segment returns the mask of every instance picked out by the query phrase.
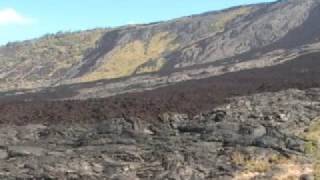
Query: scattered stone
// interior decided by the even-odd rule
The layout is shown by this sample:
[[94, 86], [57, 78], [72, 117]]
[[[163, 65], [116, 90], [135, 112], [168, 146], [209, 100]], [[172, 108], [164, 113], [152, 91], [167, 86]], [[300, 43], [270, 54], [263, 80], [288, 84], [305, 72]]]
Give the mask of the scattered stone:
[[8, 154], [7, 150], [1, 149], [0, 150], [0, 160], [7, 159], [8, 158]]
[[45, 154], [46, 150], [42, 148], [37, 147], [25, 146], [10, 146], [9, 145], [8, 150], [10, 157], [23, 156], [43, 156]]
[[315, 180], [314, 176], [305, 174], [301, 176], [300, 179], [301, 180]]

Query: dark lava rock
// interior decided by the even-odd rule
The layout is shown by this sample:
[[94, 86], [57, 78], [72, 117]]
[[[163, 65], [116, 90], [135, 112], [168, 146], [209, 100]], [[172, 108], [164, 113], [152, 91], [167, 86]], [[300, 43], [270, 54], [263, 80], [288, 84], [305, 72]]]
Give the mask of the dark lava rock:
[[[205, 180], [210, 179], [242, 179], [250, 173], [254, 174], [253, 179], [270, 179], [290, 173], [290, 168], [296, 168], [299, 173], [292, 176], [298, 179], [309, 179], [313, 177], [308, 170], [313, 160], [304, 154], [304, 149], [308, 140], [298, 136], [299, 132], [303, 132], [320, 113], [320, 102], [313, 102], [314, 96], [320, 96], [319, 88], [305, 91], [291, 90], [274, 93], [266, 93], [232, 99], [230, 103], [222, 106], [217, 110], [198, 114], [193, 119], [186, 115], [177, 113], [166, 113], [159, 119], [150, 121], [139, 118], [123, 118], [107, 119], [96, 123], [52, 124], [47, 126], [32, 124], [25, 126], [6, 125], [6, 127], [0, 128], [0, 141], [2, 145], [0, 149], [0, 178], [5, 179], [84, 179], [88, 180], [109, 179], [128, 179], [132, 180], [165, 179]], [[284, 121], [277, 118], [271, 120], [264, 117], [281, 113], [291, 117]], [[313, 94], [312, 98], [307, 95], [310, 90]], [[309, 106], [312, 102], [313, 106]]]

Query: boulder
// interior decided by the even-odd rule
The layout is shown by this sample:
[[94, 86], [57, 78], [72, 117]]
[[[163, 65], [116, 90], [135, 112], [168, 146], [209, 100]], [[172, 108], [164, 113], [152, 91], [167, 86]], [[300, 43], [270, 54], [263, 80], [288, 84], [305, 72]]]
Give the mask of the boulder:
[[9, 146], [8, 148], [8, 152], [10, 157], [23, 156], [41, 156], [45, 155], [46, 151], [45, 149], [39, 147], [25, 146]]
[[0, 160], [7, 159], [8, 158], [8, 154], [7, 150], [4, 149], [0, 149]]

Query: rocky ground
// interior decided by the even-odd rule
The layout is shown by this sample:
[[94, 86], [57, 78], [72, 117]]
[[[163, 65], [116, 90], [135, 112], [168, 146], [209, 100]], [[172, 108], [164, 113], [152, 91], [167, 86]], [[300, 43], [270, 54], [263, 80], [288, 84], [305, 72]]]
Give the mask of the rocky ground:
[[0, 129], [0, 179], [111, 179], [126, 180], [143, 179], [190, 180], [213, 179], [313, 179], [320, 175], [320, 157], [318, 151], [318, 141], [320, 125], [320, 96], [320, 89], [296, 90], [292, 89], [275, 93], [266, 93], [234, 98], [229, 103], [192, 117], [183, 114], [173, 113], [164, 113], [157, 119], [152, 121], [136, 118], [119, 118], [107, 119], [90, 124], [53, 124], [27, 124], [22, 126], [3, 124]]
[[29, 41], [8, 44], [0, 48], [0, 179], [36, 180], [71, 179], [98, 180], [102, 179], [119, 180], [158, 180], [245, 179], [287, 180], [296, 179], [307, 180], [320, 179], [320, 40], [320, 0], [280, 0], [276, 2], [236, 7], [225, 10], [195, 15], [164, 22], [71, 33], [60, 33]]

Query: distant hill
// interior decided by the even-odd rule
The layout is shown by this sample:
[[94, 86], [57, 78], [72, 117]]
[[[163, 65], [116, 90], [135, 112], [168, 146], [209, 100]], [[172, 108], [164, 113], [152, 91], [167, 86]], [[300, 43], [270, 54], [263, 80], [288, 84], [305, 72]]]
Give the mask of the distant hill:
[[237, 71], [278, 65], [289, 61], [301, 55], [320, 50], [320, 24], [317, 23], [320, 16], [320, 9], [319, 2], [315, 0], [298, 1], [294, 0], [284, 0], [277, 2], [235, 7], [221, 11], [217, 11], [175, 19], [170, 21], [141, 25], [126, 26], [112, 29], [99, 29], [80, 32], [50, 35], [30, 41], [11, 43], [0, 48], [0, 88], [1, 92], [21, 90], [36, 91], [59, 86], [76, 86], [85, 88], [78, 88], [76, 98], [105, 97], [121, 93], [151, 89], [188, 80], [206, 78]]

